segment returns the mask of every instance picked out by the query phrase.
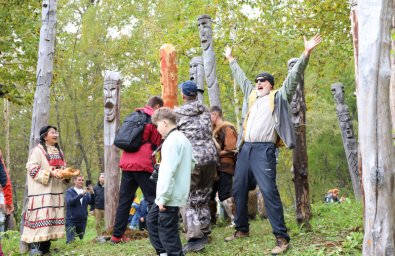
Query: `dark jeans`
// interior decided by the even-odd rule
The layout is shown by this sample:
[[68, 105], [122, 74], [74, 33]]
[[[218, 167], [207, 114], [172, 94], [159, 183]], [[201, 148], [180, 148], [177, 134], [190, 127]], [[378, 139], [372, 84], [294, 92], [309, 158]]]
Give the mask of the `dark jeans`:
[[213, 189], [211, 196], [211, 200], [215, 200], [216, 193], [218, 192], [218, 196], [220, 201], [221, 202], [231, 197], [233, 179], [233, 175], [223, 172], [218, 172], [219, 178], [218, 180], [214, 182]]
[[84, 222], [80, 222], [66, 221], [66, 243], [69, 243], [74, 241], [75, 239], [75, 235], [78, 235], [80, 239], [83, 239], [86, 227], [86, 221]]
[[156, 195], [156, 185], [153, 181], [149, 179], [151, 173], [144, 171], [122, 171], [121, 185], [120, 186], [119, 202], [116, 214], [114, 226], [113, 235], [118, 238], [122, 237], [127, 227], [130, 209], [135, 196], [135, 193], [138, 187], [140, 187], [143, 193], [144, 197], [148, 203], [148, 210], [154, 202]]
[[146, 218], [146, 222], [149, 234], [149, 238], [151, 243], [155, 249], [158, 254], [165, 253], [169, 256], [173, 256], [184, 255], [182, 251], [182, 246], [179, 234], [179, 207], [165, 206], [166, 210], [164, 212], [160, 212], [158, 207], [155, 203], [151, 208]]
[[290, 240], [285, 224], [282, 204], [276, 183], [276, 159], [275, 152], [276, 148], [273, 143], [250, 143], [246, 142], [242, 147], [237, 160], [233, 188], [233, 194], [236, 205], [236, 214], [235, 218], [236, 230], [247, 232], [249, 231], [248, 216], [248, 209], [247, 205], [248, 201], [249, 182], [253, 176], [260, 189], [263, 196], [268, 218], [271, 224], [274, 236], [279, 236], [284, 238], [288, 241]]

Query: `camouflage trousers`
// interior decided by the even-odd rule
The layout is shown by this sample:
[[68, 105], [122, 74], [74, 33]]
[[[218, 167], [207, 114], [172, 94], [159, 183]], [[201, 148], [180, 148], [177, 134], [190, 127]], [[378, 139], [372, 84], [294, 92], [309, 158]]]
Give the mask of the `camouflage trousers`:
[[192, 173], [191, 182], [191, 187], [189, 196], [187, 204], [185, 211], [185, 221], [186, 237], [188, 241], [192, 239], [198, 239], [202, 237], [211, 233], [210, 225], [210, 221], [211, 217], [209, 207], [209, 202], [215, 177], [216, 177], [216, 162], [206, 164], [202, 165], [197, 165]]

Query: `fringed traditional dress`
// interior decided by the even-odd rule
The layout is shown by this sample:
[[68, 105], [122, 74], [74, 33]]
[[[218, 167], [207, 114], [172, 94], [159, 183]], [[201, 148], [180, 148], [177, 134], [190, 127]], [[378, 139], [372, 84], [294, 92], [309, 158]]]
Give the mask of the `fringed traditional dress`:
[[32, 150], [28, 161], [26, 165], [27, 171], [28, 193], [28, 202], [24, 217], [24, 228], [21, 240], [27, 243], [41, 242], [64, 237], [65, 233], [65, 217], [64, 200], [65, 182], [61, 179], [50, 177], [50, 171], [59, 168], [65, 167], [66, 163], [62, 160], [61, 154], [55, 146], [46, 145], [48, 154], [40, 144]]

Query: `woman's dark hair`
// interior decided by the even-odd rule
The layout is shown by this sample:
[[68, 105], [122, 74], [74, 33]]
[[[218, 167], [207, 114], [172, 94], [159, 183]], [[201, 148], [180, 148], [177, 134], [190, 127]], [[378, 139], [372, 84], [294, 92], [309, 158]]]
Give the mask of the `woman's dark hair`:
[[[45, 138], [50, 128], [51, 128], [57, 131], [57, 128], [55, 126], [47, 125], [49, 126], [45, 126], [40, 129], [40, 139], [39, 144], [44, 148], [46, 155], [47, 159], [50, 159], [49, 153], [48, 153], [44, 138]], [[60, 156], [63, 162], [64, 158], [62, 151], [61, 151], [59, 146], [57, 142], [54, 146], [58, 149]]]

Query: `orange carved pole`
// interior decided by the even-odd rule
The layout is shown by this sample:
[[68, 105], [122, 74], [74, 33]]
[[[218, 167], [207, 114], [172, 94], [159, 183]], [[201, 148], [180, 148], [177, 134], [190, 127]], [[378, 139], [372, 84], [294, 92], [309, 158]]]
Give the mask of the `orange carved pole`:
[[170, 44], [163, 44], [160, 49], [161, 73], [162, 97], [164, 102], [164, 106], [168, 107], [173, 108], [177, 105], [177, 94], [178, 88], [177, 90], [178, 76], [178, 69], [176, 61], [176, 51], [174, 47]]

